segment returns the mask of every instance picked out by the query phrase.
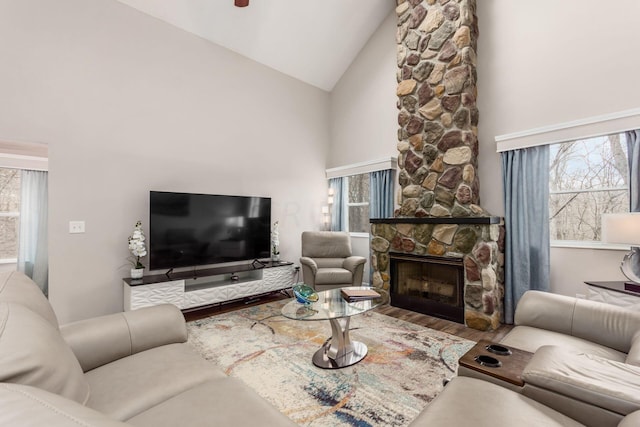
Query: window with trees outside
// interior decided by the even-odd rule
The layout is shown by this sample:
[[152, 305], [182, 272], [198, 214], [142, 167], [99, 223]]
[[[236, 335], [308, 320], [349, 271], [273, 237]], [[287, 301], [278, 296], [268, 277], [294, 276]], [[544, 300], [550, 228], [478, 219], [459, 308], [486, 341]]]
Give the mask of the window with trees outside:
[[20, 198], [20, 183], [21, 173], [19, 169], [0, 168], [0, 264], [5, 263], [16, 263], [18, 252], [18, 245]]
[[369, 218], [370, 179], [369, 173], [347, 176], [346, 176], [348, 192], [348, 197], [345, 212], [345, 224], [348, 224], [348, 232], [354, 232], [369, 233]]
[[629, 181], [626, 137], [624, 133], [620, 133], [557, 144], [550, 146], [550, 197], [549, 201], [550, 235], [552, 243], [573, 242], [577, 245], [601, 241], [601, 219], [603, 214], [629, 212]]

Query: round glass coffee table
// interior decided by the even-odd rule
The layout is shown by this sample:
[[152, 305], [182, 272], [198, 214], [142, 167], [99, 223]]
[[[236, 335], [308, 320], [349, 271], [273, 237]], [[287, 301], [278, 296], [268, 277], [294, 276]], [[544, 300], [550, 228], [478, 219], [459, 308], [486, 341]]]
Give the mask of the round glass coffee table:
[[[358, 287], [347, 287], [318, 292], [318, 301], [306, 305], [298, 302], [295, 298], [282, 308], [282, 314], [288, 318], [303, 321], [329, 320], [332, 331], [332, 336], [313, 356], [312, 360], [314, 365], [326, 369], [336, 369], [353, 365], [364, 359], [368, 350], [366, 344], [351, 340], [349, 334], [349, 325], [351, 316], [361, 314], [388, 302], [389, 298], [388, 292], [380, 288]], [[376, 291], [380, 297], [349, 302], [341, 295], [341, 289], [360, 290], [366, 290], [370, 289]]]

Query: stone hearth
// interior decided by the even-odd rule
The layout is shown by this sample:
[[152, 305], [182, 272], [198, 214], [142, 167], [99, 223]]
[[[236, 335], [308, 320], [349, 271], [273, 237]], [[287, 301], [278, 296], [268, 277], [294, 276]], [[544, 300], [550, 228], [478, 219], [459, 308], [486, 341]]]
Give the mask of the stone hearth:
[[373, 284], [389, 289], [389, 251], [409, 254], [442, 257], [462, 258], [464, 267], [464, 319], [467, 326], [482, 330], [497, 328], [502, 317], [504, 250], [504, 236], [500, 218], [492, 216], [480, 206], [477, 170], [478, 150], [477, 128], [479, 117], [476, 101], [476, 53], [478, 33], [475, 0], [397, 0], [398, 84], [398, 155], [400, 193], [394, 219], [372, 219], [371, 236]]

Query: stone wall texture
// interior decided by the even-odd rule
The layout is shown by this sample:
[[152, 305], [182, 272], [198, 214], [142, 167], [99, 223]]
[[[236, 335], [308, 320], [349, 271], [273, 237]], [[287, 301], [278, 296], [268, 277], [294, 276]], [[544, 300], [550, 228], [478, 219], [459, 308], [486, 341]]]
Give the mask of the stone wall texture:
[[478, 31], [475, 13], [475, 0], [410, 0], [399, 2], [396, 10], [398, 17], [397, 41], [398, 45], [398, 88], [398, 124], [399, 178], [402, 189], [399, 212], [395, 216], [423, 217], [428, 216], [444, 217], [448, 216], [461, 217], [485, 214], [479, 203], [479, 184], [476, 171], [478, 150], [477, 128], [479, 116], [476, 104], [476, 51]]
[[463, 296], [465, 307], [465, 324], [475, 329], [484, 330], [496, 329], [503, 319], [504, 277], [504, 227], [498, 224], [431, 224], [393, 223], [372, 223], [371, 230], [371, 264], [373, 272], [372, 281], [374, 286], [390, 289], [390, 269], [389, 252], [448, 257], [463, 258], [464, 274], [464, 289]]
[[400, 193], [398, 197], [399, 207], [395, 213], [396, 221], [372, 224], [371, 256], [374, 285], [390, 289], [389, 252], [464, 258], [464, 280], [465, 325], [482, 330], [496, 329], [503, 317], [504, 281], [504, 226], [493, 224], [467, 224], [397, 223], [400, 218], [466, 218], [491, 216], [480, 205], [479, 198], [477, 129], [479, 117], [476, 101], [476, 54], [478, 31], [475, 0], [397, 0], [398, 86], [398, 157]]

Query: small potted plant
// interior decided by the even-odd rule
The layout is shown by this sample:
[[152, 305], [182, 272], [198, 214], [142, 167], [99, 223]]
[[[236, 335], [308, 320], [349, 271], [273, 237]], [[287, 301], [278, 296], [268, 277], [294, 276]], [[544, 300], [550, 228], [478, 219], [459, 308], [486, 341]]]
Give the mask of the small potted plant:
[[133, 256], [130, 258], [132, 266], [131, 271], [131, 279], [139, 279], [143, 277], [144, 270], [145, 266], [141, 262], [141, 258], [145, 257], [147, 254], [145, 243], [145, 237], [142, 228], [141, 221], [137, 221], [132, 235], [128, 237], [128, 243], [129, 249]]
[[273, 262], [279, 262], [280, 258], [279, 245], [279, 225], [278, 221], [274, 222], [271, 236], [271, 240], [272, 254], [271, 258]]

